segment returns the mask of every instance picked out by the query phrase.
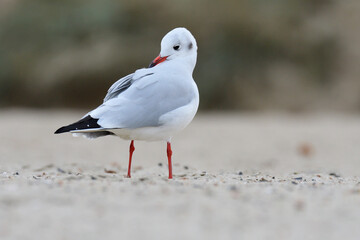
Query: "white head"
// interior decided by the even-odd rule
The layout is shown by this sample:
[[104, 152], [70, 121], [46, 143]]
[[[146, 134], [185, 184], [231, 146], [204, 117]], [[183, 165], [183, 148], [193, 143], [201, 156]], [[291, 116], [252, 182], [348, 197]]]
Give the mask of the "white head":
[[153, 67], [160, 63], [165, 61], [169, 61], [182, 58], [182, 60], [189, 64], [193, 68], [195, 67], [197, 55], [197, 44], [195, 39], [191, 33], [185, 28], [175, 28], [164, 36], [161, 42], [161, 48], [160, 55], [151, 63], [149, 67]]

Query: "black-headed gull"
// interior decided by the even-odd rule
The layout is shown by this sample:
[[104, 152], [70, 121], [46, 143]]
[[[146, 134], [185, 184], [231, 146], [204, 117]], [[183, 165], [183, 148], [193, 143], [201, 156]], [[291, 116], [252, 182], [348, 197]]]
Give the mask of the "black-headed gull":
[[197, 58], [197, 46], [196, 41], [192, 34], [185, 28], [176, 28], [165, 35], [161, 42], [161, 48], [160, 55], [154, 59], [148, 68], [140, 69], [120, 79], [110, 87], [101, 105], [88, 113], [80, 120], [70, 125], [59, 128], [54, 134], [69, 132], [89, 138], [95, 138], [108, 135], [115, 135], [127, 140], [131, 140], [129, 152], [129, 163], [127, 176], [131, 178], [131, 163], [134, 150], [134, 140], [156, 141], [161, 140], [167, 141], [167, 152], [169, 172], [169, 179], [172, 179], [171, 142], [172, 136], [187, 126], [193, 119], [197, 111], [199, 103], [199, 95], [197, 86], [192, 77]]

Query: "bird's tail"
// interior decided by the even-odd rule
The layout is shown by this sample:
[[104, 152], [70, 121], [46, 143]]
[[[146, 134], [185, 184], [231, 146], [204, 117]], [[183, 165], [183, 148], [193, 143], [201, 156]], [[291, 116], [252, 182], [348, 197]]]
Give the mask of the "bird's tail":
[[59, 134], [62, 133], [75, 131], [80, 130], [94, 129], [94, 131], [97, 131], [103, 128], [97, 123], [99, 119], [95, 119], [93, 118], [89, 115], [87, 115], [87, 116], [72, 124], [65, 126], [62, 127], [55, 131], [55, 134]]

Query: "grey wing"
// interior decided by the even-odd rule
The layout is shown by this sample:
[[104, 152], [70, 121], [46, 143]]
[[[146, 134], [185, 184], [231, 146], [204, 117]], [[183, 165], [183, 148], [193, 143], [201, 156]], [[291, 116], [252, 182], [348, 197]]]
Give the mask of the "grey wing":
[[113, 84], [109, 89], [103, 101], [104, 103], [110, 99], [111, 99], [117, 96], [122, 92], [126, 90], [126, 89], [130, 87], [133, 81], [133, 77], [134, 73], [132, 73], [120, 79]]
[[103, 103], [104, 103], [109, 100], [116, 97], [123, 92], [129, 88], [134, 82], [143, 78], [149, 76], [153, 74], [152, 72], [145, 72], [142, 70], [148, 70], [146, 69], [142, 69], [140, 70], [139, 70], [134, 73], [128, 75], [122, 78], [113, 84], [109, 89], [103, 101]]
[[91, 116], [99, 119], [98, 123], [105, 128], [134, 128], [156, 126], [162, 125], [161, 124], [158, 119], [164, 114], [177, 108], [185, 105], [192, 100], [193, 96], [188, 94], [190, 90], [185, 87], [172, 84], [167, 81], [161, 83], [151, 76], [148, 75], [140, 81], [135, 82], [117, 98], [113, 98], [106, 102], [98, 108], [91, 112]]

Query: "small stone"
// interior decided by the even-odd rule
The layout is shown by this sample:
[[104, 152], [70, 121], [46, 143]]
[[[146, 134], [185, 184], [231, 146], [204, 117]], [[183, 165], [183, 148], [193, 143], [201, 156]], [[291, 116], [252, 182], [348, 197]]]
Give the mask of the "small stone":
[[189, 168], [189, 167], [185, 165], [184, 168], [186, 170], [190, 169]]
[[97, 178], [93, 176], [89, 176], [91, 177], [91, 180], [96, 180]]
[[64, 174], [65, 173], [67, 172], [62, 169], [58, 167], [57, 170], [59, 172]]
[[294, 206], [297, 211], [301, 211], [304, 210], [305, 204], [306, 203], [302, 200], [297, 200], [294, 205]]
[[232, 191], [236, 191], [237, 189], [235, 185], [231, 185], [233, 186], [230, 186], [230, 190]]
[[161, 167], [164, 165], [162, 163], [158, 163], [158, 166]]
[[237, 174], [239, 175], [243, 175], [243, 172], [241, 171]]
[[270, 182], [264, 178], [262, 178], [258, 181], [263, 182]]
[[104, 172], [110, 174], [116, 174], [117, 172], [113, 170], [104, 169]]
[[297, 177], [292, 179], [299, 181], [300, 181], [304, 178], [300, 177]]
[[328, 175], [333, 176], [337, 178], [341, 176], [333, 172]]
[[308, 157], [308, 158], [312, 156], [314, 153], [314, 147], [309, 143], [302, 143], [298, 146], [298, 150], [297, 148], [299, 155], [300, 155], [304, 157]]
[[294, 181], [290, 182], [295, 185], [299, 184], [298, 183]]
[[38, 169], [33, 170], [39, 172], [41, 171], [45, 171], [43, 170], [49, 169], [55, 166], [53, 164], [49, 164], [47, 165], [46, 165]]

